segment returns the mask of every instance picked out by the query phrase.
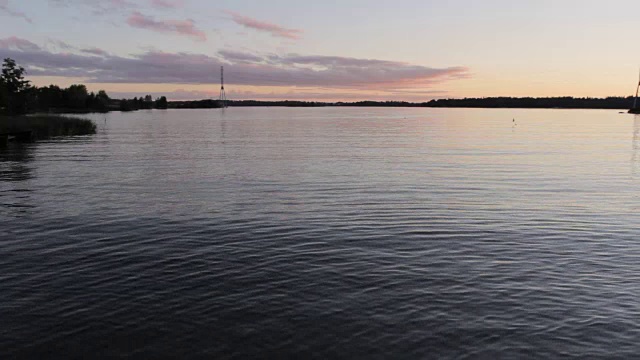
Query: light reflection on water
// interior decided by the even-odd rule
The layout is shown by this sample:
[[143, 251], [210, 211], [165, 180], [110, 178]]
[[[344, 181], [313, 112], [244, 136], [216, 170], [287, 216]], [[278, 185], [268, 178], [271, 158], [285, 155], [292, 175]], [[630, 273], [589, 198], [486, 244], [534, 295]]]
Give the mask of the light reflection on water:
[[455, 358], [466, 357], [562, 357], [632, 356], [638, 353], [640, 256], [638, 221], [640, 119], [614, 111], [318, 108], [232, 108], [225, 110], [145, 111], [94, 116], [100, 132], [95, 136], [0, 149], [0, 352], [10, 357], [58, 354], [75, 358], [95, 355], [241, 357], [273, 356]]

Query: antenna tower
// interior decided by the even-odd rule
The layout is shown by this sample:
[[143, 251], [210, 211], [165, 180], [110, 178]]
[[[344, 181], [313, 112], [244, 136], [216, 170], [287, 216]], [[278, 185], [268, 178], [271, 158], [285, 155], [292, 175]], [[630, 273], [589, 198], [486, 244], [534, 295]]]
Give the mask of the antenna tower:
[[227, 101], [226, 94], [224, 86], [224, 68], [225, 67], [221, 66], [221, 85], [220, 96], [219, 100], [221, 104], [222, 108], [226, 108], [228, 105], [227, 106]]

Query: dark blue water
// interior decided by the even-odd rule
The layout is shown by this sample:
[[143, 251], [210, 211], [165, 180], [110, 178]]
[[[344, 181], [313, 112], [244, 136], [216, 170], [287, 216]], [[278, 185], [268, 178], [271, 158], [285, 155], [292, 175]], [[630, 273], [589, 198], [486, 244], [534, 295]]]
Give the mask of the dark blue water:
[[225, 110], [161, 111], [94, 116], [100, 130], [96, 136], [51, 141], [0, 150], [0, 356], [4, 358], [98, 358], [102, 357], [169, 358], [449, 358], [635, 358], [640, 350], [640, 118], [609, 111], [320, 108], [316, 109], [234, 108]]

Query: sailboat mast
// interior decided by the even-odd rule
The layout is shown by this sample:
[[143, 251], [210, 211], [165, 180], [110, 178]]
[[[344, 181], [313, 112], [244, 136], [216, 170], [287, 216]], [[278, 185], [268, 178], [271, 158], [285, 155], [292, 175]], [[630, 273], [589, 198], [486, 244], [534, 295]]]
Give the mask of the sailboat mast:
[[640, 74], [639, 76], [639, 80], [637, 89], [635, 98], [634, 99], [634, 103], [633, 108], [635, 109], [637, 107], [637, 103], [640, 90]]

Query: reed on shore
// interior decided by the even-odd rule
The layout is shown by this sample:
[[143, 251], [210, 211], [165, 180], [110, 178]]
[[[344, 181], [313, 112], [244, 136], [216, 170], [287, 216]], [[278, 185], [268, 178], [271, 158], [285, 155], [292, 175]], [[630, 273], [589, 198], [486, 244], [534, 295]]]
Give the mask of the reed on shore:
[[0, 116], [0, 135], [22, 132], [31, 132], [31, 141], [47, 139], [54, 137], [67, 136], [92, 135], [96, 133], [96, 126], [94, 122], [88, 119], [64, 116], [56, 115], [35, 115], [31, 116]]

